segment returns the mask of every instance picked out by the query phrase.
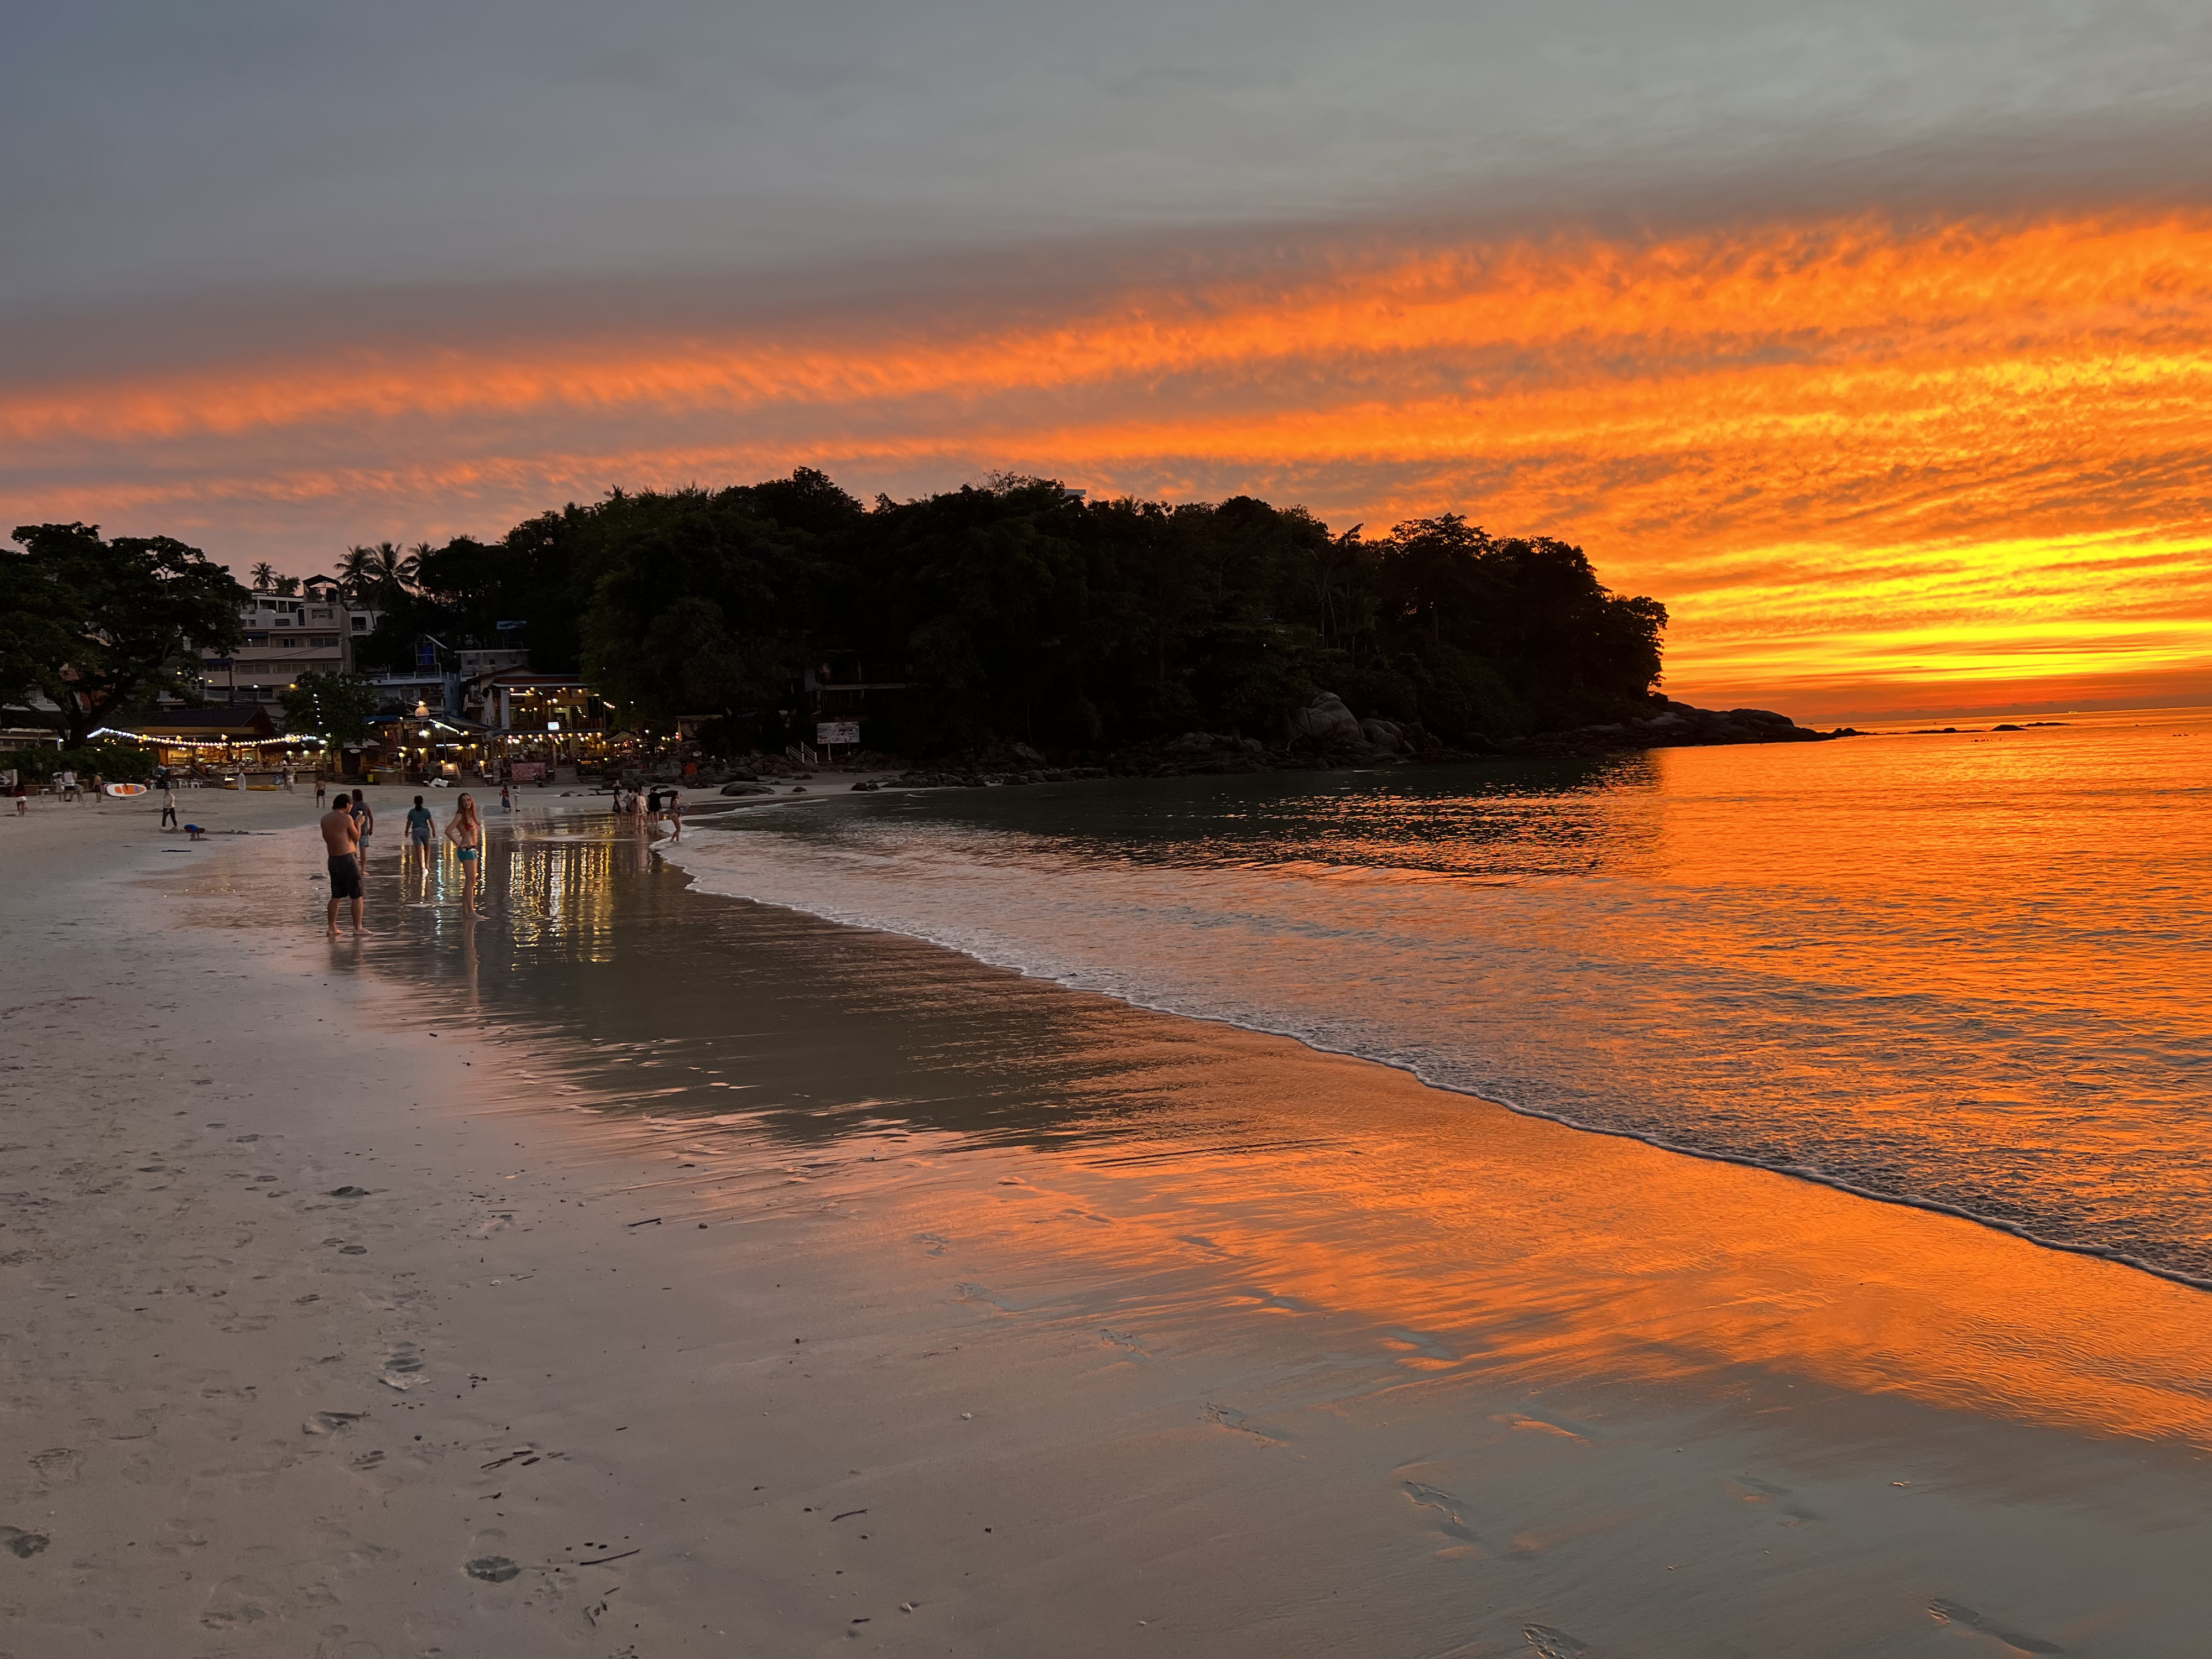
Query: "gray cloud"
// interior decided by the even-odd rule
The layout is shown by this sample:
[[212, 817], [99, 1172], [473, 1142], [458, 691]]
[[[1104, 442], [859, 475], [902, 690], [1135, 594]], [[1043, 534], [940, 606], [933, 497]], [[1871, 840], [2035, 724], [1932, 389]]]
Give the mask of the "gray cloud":
[[2020, 179], [2023, 144], [2065, 173], [2089, 152], [2166, 188], [2176, 153], [2144, 135], [2203, 128], [2212, 13], [2200, 4], [1997, 0], [1794, 4], [1771, 0], [1557, 0], [1544, 5], [1382, 0], [1357, 9], [1274, 0], [906, 3], [822, 0], [803, 6], [543, 3], [325, 5], [111, 2], [22, 11], [0, 69], [0, 137], [11, 161], [1, 186], [0, 302], [14, 318], [289, 291], [683, 281], [848, 269], [1098, 238], [1132, 240], [1422, 213], [1613, 210], [1644, 197], [1712, 197], [1788, 173], [1814, 190], [1867, 195]]

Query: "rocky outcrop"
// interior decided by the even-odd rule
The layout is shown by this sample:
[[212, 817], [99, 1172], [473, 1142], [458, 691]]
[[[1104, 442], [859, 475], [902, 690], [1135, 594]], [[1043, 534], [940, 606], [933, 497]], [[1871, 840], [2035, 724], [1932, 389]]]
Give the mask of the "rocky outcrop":
[[1364, 740], [1372, 747], [1390, 753], [1411, 753], [1413, 746], [1406, 729], [1395, 721], [1370, 717], [1358, 721], [1358, 728]]
[[1800, 726], [1785, 715], [1772, 711], [1751, 708], [1711, 710], [1670, 700], [1655, 713], [1613, 722], [1593, 724], [1562, 732], [1486, 742], [1479, 751], [1517, 756], [1588, 755], [1616, 750], [1672, 747], [1822, 741], [1858, 734], [1853, 728], [1839, 727], [1826, 731]]
[[1356, 747], [1365, 743], [1360, 721], [1335, 693], [1322, 691], [1306, 706], [1292, 712], [1288, 718], [1289, 736], [1293, 744], [1304, 743], [1322, 748]]
[[1102, 779], [1110, 775], [1104, 766], [1077, 766], [1073, 767], [1040, 767], [1017, 770], [967, 769], [912, 769], [890, 779], [854, 784], [854, 789], [868, 793], [883, 787], [1005, 787]]
[[[1662, 747], [1818, 741], [1856, 734], [1848, 727], [1823, 732], [1805, 728], [1775, 711], [1750, 708], [1711, 711], [1671, 701], [1646, 714], [1565, 731], [1511, 738], [1469, 737], [1465, 748], [1447, 747], [1417, 725], [1375, 717], [1359, 719], [1335, 694], [1323, 693], [1289, 717], [1287, 741], [1271, 745], [1249, 736], [1193, 731], [1120, 750], [1103, 764], [1054, 767], [1027, 744], [1004, 745], [947, 765], [914, 768], [886, 780], [858, 781], [852, 788], [867, 793], [880, 788], [1012, 787], [1115, 777], [1176, 777], [1501, 758], [1584, 757]], [[724, 793], [776, 793], [765, 787], [732, 784]]]

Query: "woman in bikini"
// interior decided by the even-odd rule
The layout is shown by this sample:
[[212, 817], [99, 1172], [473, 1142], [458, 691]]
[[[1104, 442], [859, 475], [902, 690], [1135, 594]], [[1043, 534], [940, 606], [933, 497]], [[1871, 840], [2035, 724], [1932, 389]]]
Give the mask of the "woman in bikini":
[[465, 793], [459, 797], [454, 815], [444, 830], [444, 838], [456, 848], [464, 878], [463, 909], [465, 918], [477, 918], [477, 894], [482, 858], [483, 827], [471, 794]]

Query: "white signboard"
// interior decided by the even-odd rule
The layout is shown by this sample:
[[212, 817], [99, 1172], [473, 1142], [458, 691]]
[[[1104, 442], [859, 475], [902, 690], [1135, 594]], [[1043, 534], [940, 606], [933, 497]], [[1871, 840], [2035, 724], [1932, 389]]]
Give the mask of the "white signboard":
[[823, 721], [817, 724], [817, 743], [824, 745], [841, 744], [857, 744], [860, 741], [860, 727], [858, 722], [844, 721]]

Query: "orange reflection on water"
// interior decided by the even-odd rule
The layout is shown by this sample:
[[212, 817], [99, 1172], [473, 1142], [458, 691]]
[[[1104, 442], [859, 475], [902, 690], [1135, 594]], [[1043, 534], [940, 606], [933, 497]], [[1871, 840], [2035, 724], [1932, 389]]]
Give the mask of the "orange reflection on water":
[[1218, 1030], [1140, 1054], [1112, 1086], [1166, 1090], [1184, 1103], [1177, 1131], [1140, 1147], [1025, 1165], [1033, 1188], [964, 1218], [1001, 1245], [1073, 1261], [1056, 1273], [1121, 1285], [1114, 1318], [1166, 1347], [1204, 1347], [1255, 1334], [1253, 1320], [1306, 1322], [1296, 1350], [1365, 1356], [1419, 1386], [1608, 1378], [1715, 1389], [1748, 1370], [2024, 1421], [2212, 1447], [2212, 1407], [2197, 1382], [2212, 1370], [2212, 1304], [2203, 1293], [2114, 1263], [2041, 1248], [1960, 1218], [1867, 1200], [1810, 1182], [1576, 1130], [1436, 1091], [1372, 1065], [1299, 1052], [1264, 1036]]

